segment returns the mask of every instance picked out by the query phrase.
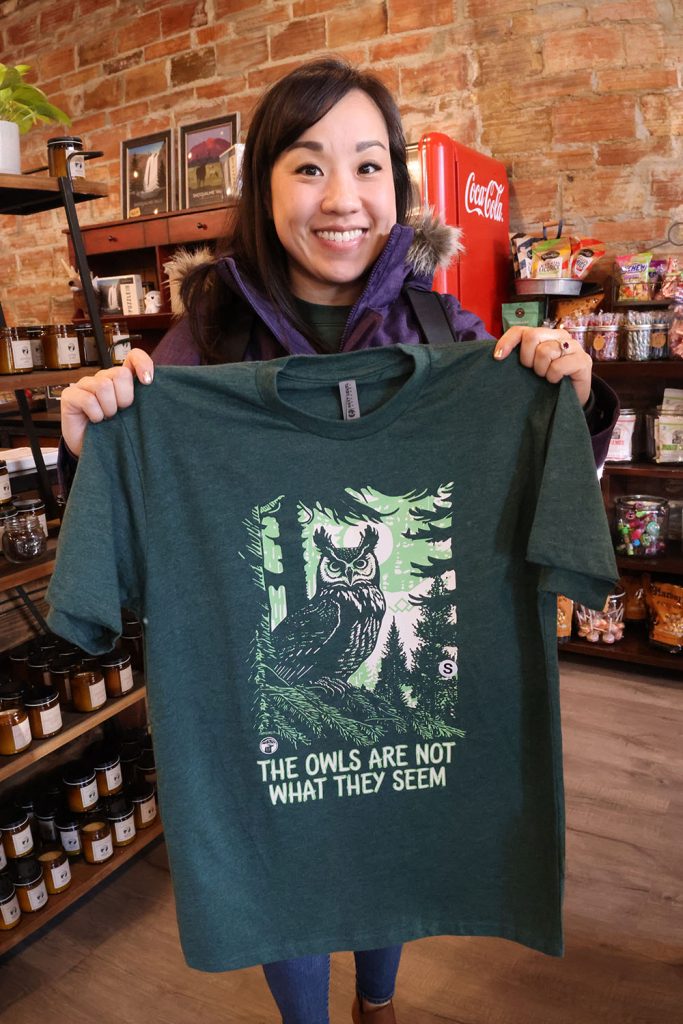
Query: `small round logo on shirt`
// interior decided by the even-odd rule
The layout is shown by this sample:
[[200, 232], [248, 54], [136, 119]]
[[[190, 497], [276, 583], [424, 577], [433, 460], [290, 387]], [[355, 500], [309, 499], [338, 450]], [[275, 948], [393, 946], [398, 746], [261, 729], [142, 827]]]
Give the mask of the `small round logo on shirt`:
[[445, 659], [440, 662], [438, 667], [441, 677], [449, 679], [454, 677], [456, 674], [456, 662], [452, 659]]
[[268, 736], [261, 740], [259, 745], [262, 753], [267, 754], [274, 754], [278, 748], [278, 742], [274, 737]]

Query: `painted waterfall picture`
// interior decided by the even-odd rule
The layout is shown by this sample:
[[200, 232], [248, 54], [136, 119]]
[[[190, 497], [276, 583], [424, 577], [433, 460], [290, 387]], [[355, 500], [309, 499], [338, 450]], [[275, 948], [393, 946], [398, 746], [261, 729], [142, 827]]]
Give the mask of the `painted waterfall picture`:
[[167, 212], [174, 208], [174, 172], [172, 142], [172, 132], [168, 130], [144, 137], [122, 142], [121, 151], [122, 210], [124, 218], [145, 216]]
[[254, 727], [259, 737], [274, 737], [298, 750], [327, 737], [365, 747], [401, 736], [425, 739], [453, 739], [465, 736], [458, 726], [458, 657], [455, 559], [452, 547], [453, 483], [443, 483], [429, 492], [409, 490], [399, 495], [387, 495], [369, 485], [358, 490], [340, 487], [337, 495], [279, 495], [253, 509], [244, 523], [245, 543], [239, 556], [246, 560], [259, 595], [260, 614], [251, 639], [250, 685], [253, 689]]

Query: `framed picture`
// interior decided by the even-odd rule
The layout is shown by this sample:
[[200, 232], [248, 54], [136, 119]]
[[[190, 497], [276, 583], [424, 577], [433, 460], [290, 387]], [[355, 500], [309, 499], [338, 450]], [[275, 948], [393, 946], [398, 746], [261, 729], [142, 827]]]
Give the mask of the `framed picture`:
[[239, 129], [239, 115], [235, 113], [179, 127], [180, 204], [184, 209], [221, 204], [226, 198], [224, 173], [220, 158], [237, 140]]
[[146, 136], [121, 142], [122, 217], [129, 218], [164, 213], [174, 208], [175, 179], [174, 157], [172, 141], [172, 131], [169, 129]]

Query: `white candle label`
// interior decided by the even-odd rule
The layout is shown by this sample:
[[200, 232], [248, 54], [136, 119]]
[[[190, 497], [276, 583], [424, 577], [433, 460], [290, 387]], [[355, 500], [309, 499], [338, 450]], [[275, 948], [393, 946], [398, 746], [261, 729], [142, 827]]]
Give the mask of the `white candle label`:
[[132, 670], [130, 665], [120, 670], [120, 681], [122, 693], [126, 693], [133, 688], [134, 682]]
[[30, 345], [31, 345], [32, 363], [36, 366], [42, 366], [44, 363], [44, 352], [42, 342], [39, 338], [31, 340]]
[[82, 849], [77, 829], [70, 832], [61, 832], [61, 840], [63, 848], [68, 852], [78, 852]]
[[98, 792], [96, 782], [81, 788], [81, 798], [84, 807], [88, 807], [97, 802], [98, 798]]
[[0, 907], [0, 911], [3, 920], [6, 925], [12, 925], [20, 916], [20, 909], [16, 895], [11, 900], [1, 906]]
[[51, 868], [52, 881], [54, 888], [59, 888], [69, 883], [71, 879], [71, 873], [69, 863], [65, 862], [64, 864]]
[[19, 750], [27, 746], [31, 741], [30, 723], [27, 717], [25, 720], [16, 725], [12, 725], [12, 734], [15, 747]]
[[111, 836], [98, 840], [93, 840], [92, 845], [93, 858], [96, 862], [107, 859], [113, 852]]
[[13, 842], [15, 851], [19, 856], [26, 853], [33, 849], [33, 840], [30, 825], [27, 825], [22, 831], [13, 835]]
[[146, 822], [152, 820], [156, 815], [156, 802], [154, 797], [151, 797], [150, 799], [140, 804], [140, 809], [141, 821]]
[[85, 177], [85, 162], [83, 157], [75, 156], [71, 158], [68, 164], [71, 179], [73, 179], [78, 177], [83, 178]]
[[4, 870], [7, 864], [7, 861], [2, 842], [0, 840], [0, 871]]
[[41, 727], [44, 733], [50, 733], [58, 731], [62, 726], [62, 719], [60, 706], [58, 704], [51, 708], [40, 712]]
[[114, 823], [116, 838], [120, 843], [134, 837], [136, 833], [133, 813], [129, 817], [122, 821], [116, 822]]
[[106, 785], [109, 790], [113, 790], [122, 784], [122, 777], [120, 764], [113, 768], [107, 769], [105, 773]]
[[103, 705], [106, 701], [106, 690], [104, 681], [103, 679], [89, 686], [90, 700], [92, 707], [96, 709]]
[[10, 483], [9, 476], [3, 474], [0, 478], [0, 498], [9, 500], [12, 496], [11, 487]]
[[28, 891], [27, 893], [30, 905], [32, 910], [36, 910], [43, 906], [47, 901], [48, 896], [44, 881], [41, 881], [40, 885], [33, 889]]
[[30, 344], [26, 341], [11, 341], [11, 345], [13, 357], [13, 361], [15, 369], [27, 369], [33, 367], [33, 359]]
[[57, 339], [58, 353], [58, 362], [62, 365], [77, 365], [80, 361], [78, 350], [78, 344], [76, 336], [68, 336], [66, 337], [61, 337]]
[[[46, 537], [48, 536], [48, 530], [46, 514], [42, 513], [38, 515], [39, 521]], [[49, 685], [50, 679], [49, 672], [45, 674], [46, 684]]]

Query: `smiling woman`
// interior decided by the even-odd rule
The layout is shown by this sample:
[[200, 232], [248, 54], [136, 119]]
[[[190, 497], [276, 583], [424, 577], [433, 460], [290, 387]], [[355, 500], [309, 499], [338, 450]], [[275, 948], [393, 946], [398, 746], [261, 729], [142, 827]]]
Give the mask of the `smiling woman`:
[[362, 91], [354, 89], [280, 155], [274, 165], [271, 177], [271, 210], [276, 233], [287, 254], [290, 286], [296, 298], [323, 305], [352, 305], [361, 294], [368, 271], [386, 244], [391, 229], [396, 222], [396, 202], [386, 123], [377, 105]]

